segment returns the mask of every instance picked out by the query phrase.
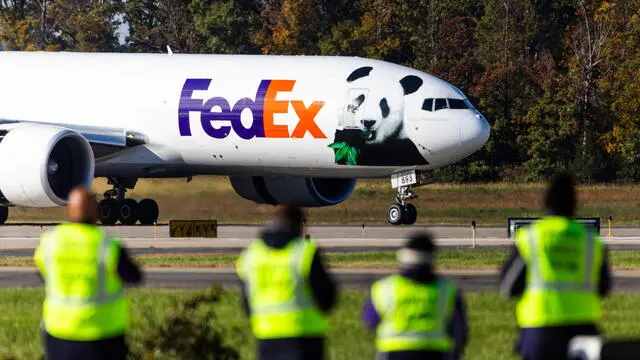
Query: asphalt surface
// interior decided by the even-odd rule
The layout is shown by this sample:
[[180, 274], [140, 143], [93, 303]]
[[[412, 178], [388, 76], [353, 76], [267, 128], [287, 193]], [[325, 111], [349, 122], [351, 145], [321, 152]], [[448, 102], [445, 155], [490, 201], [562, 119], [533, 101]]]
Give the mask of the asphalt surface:
[[[437, 236], [439, 245], [467, 249], [472, 245], [471, 228], [442, 226], [438, 227], [415, 227], [365, 226], [364, 230], [358, 226], [313, 226], [307, 230], [327, 252], [393, 250], [402, 245], [405, 237], [412, 232], [419, 230], [428, 230]], [[110, 235], [121, 238], [133, 254], [192, 253], [210, 253], [214, 252], [237, 253], [258, 235], [260, 226], [219, 226], [217, 239], [168, 238], [168, 226], [147, 227], [139, 226], [115, 226], [105, 228]], [[154, 268], [145, 270], [146, 276], [144, 287], [163, 288], [204, 288], [215, 282], [228, 287], [238, 287], [238, 281], [232, 269], [192, 268]], [[50, 225], [32, 225], [10, 226], [0, 226], [0, 256], [31, 256], [42, 232], [51, 229]], [[455, 278], [465, 291], [491, 291], [497, 289], [497, 274], [495, 270], [461, 270], [457, 271], [444, 271], [445, 275]], [[390, 273], [391, 269], [334, 269], [333, 273], [342, 287], [366, 289], [376, 280]], [[41, 281], [34, 268], [20, 268], [6, 267], [0, 269], [0, 287], [19, 286], [41, 286]], [[612, 237], [606, 237], [606, 231], [602, 234], [609, 247], [620, 250], [631, 249], [640, 249], [640, 228], [614, 228]], [[479, 228], [476, 232], [476, 244], [480, 247], [505, 248], [513, 245], [513, 240], [506, 238], [506, 228]], [[616, 271], [614, 284], [617, 291], [640, 291], [640, 270]]]
[[[309, 226], [308, 231], [315, 239], [383, 239], [393, 240], [406, 238], [410, 234], [417, 231], [425, 230], [431, 232], [439, 239], [470, 239], [472, 235], [471, 227], [459, 226], [400, 226], [374, 225], [357, 226], [347, 225], [342, 226], [328, 225], [320, 225], [318, 226]], [[131, 239], [169, 239], [169, 227], [165, 223], [157, 226], [109, 226], [104, 227], [111, 235]], [[35, 238], [39, 237], [41, 232], [51, 228], [53, 224], [5, 224], [0, 227], [0, 238], [16, 239]], [[220, 225], [218, 229], [218, 239], [252, 239], [259, 234], [261, 227], [256, 225]], [[508, 237], [506, 223], [504, 227], [485, 227], [479, 226], [476, 231], [476, 237], [490, 239], [504, 239]], [[640, 227], [613, 227], [613, 235], [617, 237], [634, 238], [640, 241]], [[608, 229], [604, 225], [601, 230], [602, 237], [607, 235]]]
[[[240, 285], [233, 269], [223, 268], [214, 269], [208, 268], [179, 268], [153, 268], [145, 270], [145, 280], [142, 287], [155, 288], [188, 289], [195, 289], [206, 288], [215, 282], [227, 288], [236, 288]], [[393, 270], [362, 270], [343, 269], [331, 271], [341, 286], [356, 289], [367, 289], [375, 281], [391, 273]], [[497, 289], [497, 278], [494, 271], [454, 272], [450, 271], [446, 274], [458, 279], [465, 291], [488, 291]], [[19, 267], [0, 268], [0, 287], [24, 286], [28, 287], [41, 286], [42, 283], [34, 268]]]
[[[220, 268], [152, 268], [145, 270], [145, 281], [141, 287], [152, 288], [183, 289], [201, 289], [217, 283], [227, 288], [233, 289], [238, 287], [239, 283], [233, 269]], [[497, 270], [448, 270], [440, 273], [446, 276], [455, 279], [465, 292], [494, 291], [498, 289], [498, 281]], [[391, 269], [335, 269], [331, 271], [341, 287], [345, 288], [365, 290], [369, 288], [373, 282], [393, 272]], [[6, 267], [0, 269], [0, 287], [35, 287], [43, 285], [34, 268], [22, 267]], [[634, 270], [615, 271], [614, 291], [634, 292], [640, 290], [640, 271]]]
[[[427, 230], [434, 234], [439, 246], [453, 246], [462, 248], [471, 246], [473, 233], [470, 228], [450, 226], [424, 227], [416, 226], [407, 227], [379, 226], [365, 226], [364, 230], [359, 226], [310, 226], [308, 232], [323, 248], [348, 249], [358, 249], [353, 251], [379, 250], [399, 247], [404, 243], [404, 239], [411, 233], [422, 230]], [[218, 226], [218, 238], [168, 238], [169, 226], [119, 226], [105, 227], [106, 232], [112, 236], [122, 238], [127, 247], [138, 249], [157, 249], [145, 251], [165, 252], [170, 248], [174, 252], [200, 252], [223, 251], [235, 252], [246, 246], [259, 235], [260, 226]], [[2, 225], [0, 229], [0, 251], [33, 249], [37, 246], [42, 233], [53, 227], [49, 225]], [[640, 228], [614, 228], [612, 237], [607, 237], [606, 230], [601, 234], [607, 243], [620, 249], [640, 248]], [[506, 228], [491, 227], [489, 228], [478, 228], [475, 233], [477, 246], [507, 247], [513, 244], [513, 240], [506, 237]]]

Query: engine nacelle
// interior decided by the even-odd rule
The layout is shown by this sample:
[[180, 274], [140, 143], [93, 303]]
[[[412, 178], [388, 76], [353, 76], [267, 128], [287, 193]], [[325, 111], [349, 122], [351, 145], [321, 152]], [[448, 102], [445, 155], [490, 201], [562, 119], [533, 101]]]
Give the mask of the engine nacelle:
[[317, 207], [334, 205], [342, 202], [350, 195], [355, 187], [356, 179], [336, 179], [293, 177], [237, 177], [233, 176], [229, 178], [234, 189], [241, 197], [259, 204], [269, 204], [273, 205], [284, 204], [295, 205], [305, 207]]
[[71, 130], [53, 126], [24, 124], [10, 130], [0, 132], [0, 203], [34, 207], [50, 207], [66, 205], [69, 193], [76, 186], [90, 187], [94, 176], [95, 162], [92, 150], [87, 140], [81, 135]]

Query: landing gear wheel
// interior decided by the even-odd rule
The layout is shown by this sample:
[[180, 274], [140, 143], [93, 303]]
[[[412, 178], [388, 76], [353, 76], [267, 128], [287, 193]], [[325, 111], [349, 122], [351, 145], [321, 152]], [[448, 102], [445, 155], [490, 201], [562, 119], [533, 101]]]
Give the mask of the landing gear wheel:
[[137, 202], [133, 199], [125, 199], [120, 203], [118, 215], [120, 222], [124, 225], [133, 225], [137, 222], [138, 218], [138, 214], [139, 206]]
[[416, 207], [412, 204], [408, 203], [403, 206], [402, 223], [406, 225], [412, 225], [416, 222], [417, 218], [417, 211]]
[[118, 212], [119, 208], [118, 203], [115, 199], [109, 198], [105, 198], [99, 202], [100, 222], [105, 225], [114, 225], [118, 220]]
[[151, 225], [158, 221], [157, 220], [159, 216], [159, 209], [158, 205], [155, 200], [149, 199], [144, 199], [139, 202], [138, 206], [139, 220], [141, 224], [146, 225]]
[[8, 218], [9, 210], [10, 209], [6, 206], [0, 206], [0, 225], [5, 224]]
[[401, 225], [403, 222], [403, 210], [402, 206], [397, 204], [394, 204], [389, 206], [387, 214], [387, 219], [390, 224], [395, 225]]

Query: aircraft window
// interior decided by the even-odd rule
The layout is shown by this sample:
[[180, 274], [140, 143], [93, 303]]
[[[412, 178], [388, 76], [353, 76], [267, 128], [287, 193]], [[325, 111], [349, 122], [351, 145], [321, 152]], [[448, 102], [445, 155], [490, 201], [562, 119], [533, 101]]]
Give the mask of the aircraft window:
[[435, 111], [448, 108], [446, 99], [437, 99], [436, 98], [434, 111]]
[[454, 109], [468, 109], [468, 107], [465, 101], [461, 99], [448, 99], [449, 107], [449, 108]]
[[428, 111], [432, 111], [433, 107], [433, 98], [428, 98], [424, 100], [422, 107], [422, 109]]

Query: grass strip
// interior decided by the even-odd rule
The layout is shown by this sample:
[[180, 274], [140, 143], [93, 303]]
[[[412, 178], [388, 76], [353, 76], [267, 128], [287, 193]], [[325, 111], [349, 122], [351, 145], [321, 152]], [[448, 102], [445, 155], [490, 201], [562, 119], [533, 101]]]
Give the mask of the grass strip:
[[[465, 250], [455, 249], [443, 249], [437, 253], [437, 267], [445, 269], [476, 269], [497, 268], [505, 261], [509, 251], [502, 249], [469, 249]], [[237, 254], [221, 253], [203, 253], [199, 254], [174, 254], [140, 255], [135, 258], [141, 265], [149, 267], [231, 267], [235, 265]], [[326, 253], [325, 256], [329, 265], [336, 268], [392, 268], [398, 265], [393, 251], [373, 251], [371, 252], [358, 252]], [[640, 250], [614, 250], [608, 255], [612, 266], [619, 269], [631, 269], [640, 268]], [[33, 260], [29, 257], [5, 257], [0, 259], [0, 266], [33, 266]]]
[[[471, 360], [510, 360], [517, 358], [510, 353], [517, 334], [514, 314], [514, 303], [502, 299], [494, 293], [473, 293], [466, 296], [471, 335], [465, 358]], [[41, 289], [0, 289], [3, 310], [0, 314], [0, 343], [4, 344], [0, 350], [0, 358], [37, 359], [42, 353], [39, 332], [40, 311], [43, 295]], [[373, 342], [374, 338], [360, 323], [360, 311], [366, 292], [348, 291], [341, 294], [339, 306], [331, 315], [331, 329], [328, 346], [331, 359], [373, 359], [375, 352]], [[187, 297], [192, 293], [166, 290], [135, 290], [129, 292], [132, 317], [132, 326], [129, 336], [130, 346], [135, 347], [148, 330], [146, 326], [148, 318], [162, 318], [171, 304]], [[615, 337], [637, 336], [640, 332], [640, 312], [636, 311], [640, 304], [640, 296], [629, 294], [619, 294], [605, 301], [603, 308], [603, 327], [606, 334]], [[238, 329], [230, 332], [227, 341], [239, 348], [243, 359], [253, 359], [254, 343], [248, 327], [248, 322], [240, 307], [237, 293], [229, 292], [217, 306], [216, 311], [223, 324]]]
[[[473, 219], [481, 226], [495, 225], [504, 226], [508, 217], [534, 217], [543, 215], [542, 201], [546, 184], [522, 184], [496, 183], [492, 184], [435, 184], [415, 189], [419, 197], [413, 201], [419, 211], [418, 224], [426, 225], [446, 224], [469, 225]], [[171, 219], [216, 219], [221, 224], [262, 224], [274, 214], [271, 205], [260, 205], [241, 199], [232, 188], [227, 177], [207, 176], [197, 176], [187, 185], [183, 179], [140, 179], [134, 190], [128, 193], [133, 199], [152, 198], [157, 200], [160, 208], [160, 222], [166, 222]], [[356, 188], [346, 201], [335, 206], [308, 209], [310, 224], [386, 224], [385, 214], [394, 194], [387, 179], [382, 180], [359, 180]], [[579, 187], [579, 217], [600, 217], [606, 223], [607, 216], [612, 216], [616, 225], [640, 225], [640, 193], [636, 184], [618, 184], [614, 185], [591, 185]], [[64, 208], [32, 208], [16, 207], [11, 209], [10, 222], [62, 221], [65, 217]], [[101, 178], [94, 181], [94, 189], [100, 194], [111, 187]]]

